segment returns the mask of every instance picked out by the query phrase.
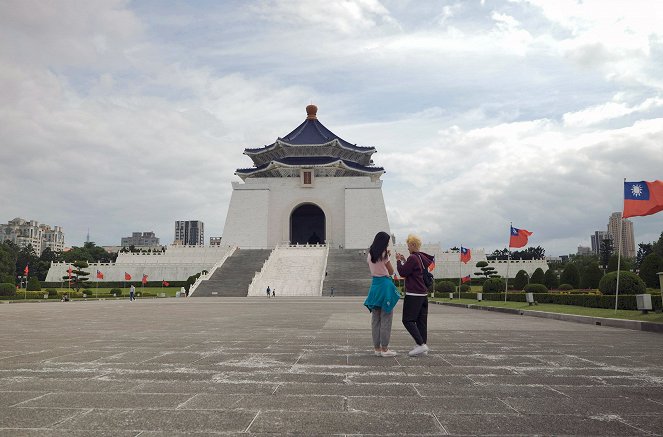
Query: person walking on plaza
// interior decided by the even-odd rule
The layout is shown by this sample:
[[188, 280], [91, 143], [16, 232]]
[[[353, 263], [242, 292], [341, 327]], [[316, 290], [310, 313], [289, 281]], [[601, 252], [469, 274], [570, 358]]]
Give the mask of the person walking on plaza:
[[135, 288], [133, 284], [130, 287], [130, 301], [134, 301], [135, 300], [134, 295], [135, 297]]
[[275, 289], [276, 288], [272, 289], [272, 297], [275, 297]]
[[334, 295], [334, 287], [331, 287], [330, 294], [331, 297], [335, 296]]
[[416, 345], [407, 355], [411, 356], [417, 356], [428, 353], [427, 339], [428, 289], [424, 282], [423, 276], [424, 272], [433, 261], [433, 256], [420, 251], [422, 242], [420, 238], [415, 235], [409, 234], [406, 241], [408, 250], [410, 255], [406, 258], [400, 253], [396, 253], [398, 275], [405, 278], [405, 295], [403, 307], [402, 323], [415, 341]]
[[271, 291], [269, 285], [266, 290], [267, 296], [269, 298], [271, 294]]
[[372, 283], [364, 304], [371, 313], [372, 336], [375, 356], [392, 357], [398, 354], [388, 348], [391, 332], [394, 308], [398, 302], [400, 296], [391, 278], [394, 272], [390, 259], [390, 252], [388, 248], [390, 237], [387, 232], [378, 232], [368, 252], [367, 261], [372, 277]]

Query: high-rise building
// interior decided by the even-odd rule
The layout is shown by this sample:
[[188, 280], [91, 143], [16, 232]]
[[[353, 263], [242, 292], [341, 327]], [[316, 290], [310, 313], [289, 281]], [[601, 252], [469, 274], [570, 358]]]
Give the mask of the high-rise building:
[[612, 237], [605, 231], [595, 231], [593, 235], [591, 235], [591, 252], [597, 255], [600, 255], [602, 242], [607, 239]]
[[209, 245], [212, 246], [221, 246], [222, 237], [210, 237], [209, 241]]
[[621, 232], [621, 253], [623, 257], [630, 258], [635, 258], [636, 254], [633, 224], [631, 220], [627, 219], [621, 220], [622, 212], [613, 212], [610, 217], [607, 228], [607, 232], [615, 243], [614, 246], [615, 253], [620, 250], [618, 245], [620, 229], [620, 222], [622, 223]]
[[134, 246], [137, 247], [151, 247], [160, 246], [159, 238], [155, 236], [155, 232], [133, 232], [131, 237], [121, 237], [121, 246], [124, 247]]
[[47, 247], [54, 251], [62, 251], [64, 248], [64, 234], [60, 226], [51, 226], [44, 224], [40, 224], [36, 221], [19, 218], [15, 218], [6, 224], [0, 224], [0, 240], [3, 241], [7, 240], [11, 241], [20, 247], [26, 247], [30, 244], [37, 254], [41, 254]]
[[179, 245], [204, 245], [204, 223], [201, 221], [176, 221], [175, 226], [175, 233], [174, 244]]

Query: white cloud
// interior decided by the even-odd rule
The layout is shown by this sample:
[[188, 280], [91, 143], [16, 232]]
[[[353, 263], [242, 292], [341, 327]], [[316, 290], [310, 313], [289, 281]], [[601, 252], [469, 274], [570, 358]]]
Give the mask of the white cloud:
[[663, 107], [663, 99], [658, 97], [653, 97], [647, 99], [641, 103], [631, 106], [624, 102], [618, 102], [614, 101], [590, 107], [577, 112], [567, 113], [563, 115], [564, 124], [571, 127], [576, 127], [589, 126], [633, 114]]
[[[384, 190], [391, 225], [398, 236], [417, 230], [430, 240], [492, 249], [505, 246], [504, 231], [510, 222], [536, 232], [532, 243], [544, 245], [551, 254], [568, 253], [594, 230], [603, 228], [609, 214], [620, 207], [620, 179], [660, 179], [660, 146], [663, 135], [660, 88], [661, 66], [653, 56], [660, 48], [661, 32], [646, 7], [638, 3], [626, 11], [617, 4], [538, 2], [489, 2], [484, 5], [362, 1], [213, 3], [203, 10], [194, 4], [115, 1], [84, 3], [69, 0], [56, 3], [13, 1], [0, 3], [0, 82], [4, 83], [0, 119], [0, 221], [19, 216], [64, 226], [68, 244], [80, 244], [89, 226], [94, 240], [112, 245], [131, 232], [154, 230], [164, 243], [171, 240], [174, 219], [203, 219], [209, 235], [221, 235], [235, 168], [251, 166], [242, 149], [267, 144], [297, 126], [304, 118], [304, 106], [313, 100], [319, 107], [318, 116], [327, 127], [350, 142], [378, 147], [375, 163], [385, 167]], [[660, 223], [645, 217], [636, 223], [636, 241], [650, 241], [661, 233]]]

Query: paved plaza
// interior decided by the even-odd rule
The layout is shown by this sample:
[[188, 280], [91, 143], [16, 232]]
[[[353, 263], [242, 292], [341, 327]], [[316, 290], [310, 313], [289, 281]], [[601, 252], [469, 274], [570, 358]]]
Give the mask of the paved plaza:
[[406, 352], [414, 345], [400, 322], [401, 304], [397, 305], [391, 347], [400, 353], [396, 358], [374, 357], [370, 337], [370, 317], [359, 298], [264, 298], [222, 298], [125, 300], [0, 304], [0, 436], [159, 436], [231, 434], [368, 435], [400, 434], [405, 435], [663, 435], [663, 334], [629, 330], [437, 305], [429, 306], [429, 356], [410, 358]]

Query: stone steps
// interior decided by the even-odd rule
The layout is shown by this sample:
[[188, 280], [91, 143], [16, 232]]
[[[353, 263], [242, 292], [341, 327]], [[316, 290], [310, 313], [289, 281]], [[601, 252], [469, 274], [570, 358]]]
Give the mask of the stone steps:
[[247, 296], [249, 286], [251, 283], [256, 272], [260, 271], [264, 263], [271, 253], [271, 249], [240, 249], [238, 248], [214, 273], [207, 281], [203, 281], [194, 292], [191, 297], [207, 297], [211, 296], [226, 297], [236, 297]]
[[330, 249], [327, 262], [327, 275], [323, 284], [323, 296], [329, 296], [331, 287], [334, 287], [334, 296], [367, 296], [372, 280], [366, 260], [366, 256], [363, 251], [352, 249]]

